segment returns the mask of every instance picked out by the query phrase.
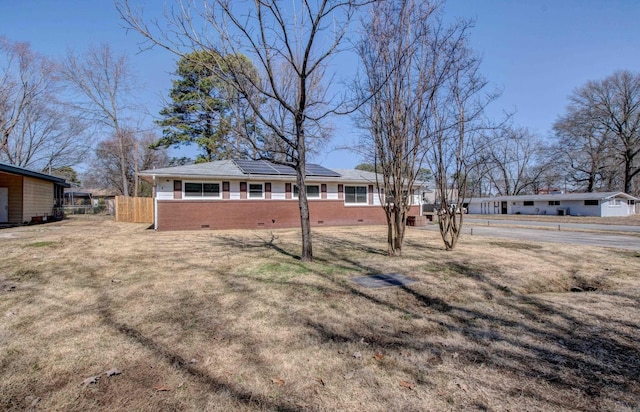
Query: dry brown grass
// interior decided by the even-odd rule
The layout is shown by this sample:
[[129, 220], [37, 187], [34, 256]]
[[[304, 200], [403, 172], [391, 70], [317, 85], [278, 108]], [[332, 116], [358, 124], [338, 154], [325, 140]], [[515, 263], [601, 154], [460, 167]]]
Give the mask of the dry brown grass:
[[[409, 230], [404, 258], [385, 257], [384, 227], [326, 228], [314, 230], [314, 263], [300, 263], [298, 230], [155, 233], [143, 226], [97, 219], [75, 219], [47, 225], [0, 230], [0, 410], [44, 409], [49, 410], [309, 410], [637, 410], [640, 406], [640, 305], [640, 253], [540, 243], [527, 243], [466, 236], [454, 252], [445, 252], [435, 232]], [[349, 280], [356, 275], [393, 272], [407, 275], [419, 281], [405, 288], [364, 289]], [[80, 385], [88, 377], [103, 374], [96, 384]], [[115, 366], [123, 373], [109, 378], [103, 373]]]

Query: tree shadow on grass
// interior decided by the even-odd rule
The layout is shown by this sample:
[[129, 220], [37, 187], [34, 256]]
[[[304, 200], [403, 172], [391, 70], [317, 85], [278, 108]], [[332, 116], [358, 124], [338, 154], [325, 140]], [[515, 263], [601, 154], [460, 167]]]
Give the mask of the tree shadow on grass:
[[156, 358], [185, 373], [213, 392], [223, 392], [245, 405], [262, 409], [296, 412], [300, 409], [284, 403], [275, 401], [266, 396], [248, 391], [239, 386], [223, 382], [210, 375], [185, 359], [182, 355], [172, 350], [159, 341], [147, 336], [135, 328], [125, 323], [117, 321], [113, 315], [109, 298], [103, 292], [99, 301], [99, 312], [103, 323], [152, 353]]
[[[439, 312], [432, 317], [449, 336], [455, 335], [464, 339], [455, 339], [458, 343], [444, 345], [432, 328], [413, 327], [408, 333], [388, 332], [378, 330], [374, 333], [367, 332], [373, 328], [355, 327], [345, 330], [345, 324], [338, 327], [312, 319], [305, 324], [324, 340], [346, 343], [368, 342], [373, 351], [384, 352], [412, 349], [416, 351], [428, 350], [436, 354], [459, 354], [457, 362], [463, 365], [483, 365], [501, 373], [516, 376], [521, 380], [549, 386], [557, 390], [579, 393], [592, 401], [593, 409], [599, 409], [598, 402], [607, 398], [614, 400], [609, 393], [626, 394], [626, 404], [637, 408], [640, 391], [637, 382], [640, 371], [638, 346], [627, 338], [621, 340], [614, 328], [606, 328], [596, 333], [590, 332], [589, 324], [579, 320], [555, 308], [530, 298], [517, 296], [513, 302], [504, 299], [501, 303], [511, 313], [528, 318], [530, 322], [518, 321], [511, 317], [449, 304], [433, 304], [436, 299], [410, 287], [401, 287], [403, 291], [414, 296], [425, 305]], [[535, 389], [532, 384], [527, 396], [544, 402], [549, 406], [572, 409], [576, 405], [569, 399], [545, 398], [544, 392]], [[402, 367], [418, 381], [420, 377], [414, 365], [406, 364]], [[394, 309], [394, 305], [359, 294], [373, 304], [381, 304]], [[560, 316], [567, 324], [553, 320], [553, 316]]]
[[245, 250], [249, 248], [266, 249], [271, 249], [283, 255], [297, 260], [301, 260], [300, 256], [277, 245], [277, 237], [273, 232], [269, 232], [269, 237], [265, 238], [259, 237], [258, 240], [243, 240], [230, 236], [222, 236], [218, 238], [223, 241], [226, 246], [236, 249]]
[[[467, 279], [481, 292], [481, 296], [498, 306], [499, 310], [469, 304], [457, 305], [426, 293], [420, 285], [401, 286], [396, 289], [411, 296], [422, 306], [432, 311], [433, 315], [425, 314], [413, 307], [406, 307], [380, 295], [356, 285], [347, 279], [315, 271], [318, 276], [370, 305], [421, 318], [432, 318], [445, 332], [463, 338], [457, 345], [449, 345], [445, 351], [459, 353], [458, 362], [471, 365], [485, 364], [496, 371], [521, 377], [541, 388], [547, 385], [555, 390], [578, 394], [577, 399], [588, 399], [592, 406], [586, 408], [597, 410], [602, 401], [632, 407], [640, 407], [640, 387], [636, 379], [640, 374], [640, 349], [638, 345], [640, 324], [606, 317], [590, 313], [580, 313], [566, 306], [551, 303], [535, 296], [519, 293], [496, 281], [484, 271], [469, 265], [449, 262], [441, 264], [442, 270]], [[307, 318], [304, 325], [323, 341], [351, 344], [367, 340], [375, 350], [388, 350], [411, 349], [417, 351], [431, 349], [440, 354], [444, 349], [437, 339], [432, 339], [433, 330], [419, 328], [403, 336], [396, 332], [387, 332], [348, 323], [337, 325], [313, 318]], [[378, 268], [356, 261], [340, 251], [353, 248], [369, 254], [367, 249], [351, 241], [342, 239], [335, 242], [335, 252], [330, 260], [316, 257], [317, 262], [332, 264], [346, 273], [380, 275]], [[575, 409], [576, 405], [572, 397], [556, 398], [532, 387], [520, 393], [544, 403], [546, 407]], [[612, 293], [610, 295], [637, 301], [637, 297], [628, 294]], [[332, 239], [326, 235], [321, 238], [331, 249]], [[595, 292], [605, 296], [607, 292]], [[625, 333], [621, 328], [631, 330]]]
[[[337, 294], [351, 305], [346, 309], [336, 306], [328, 317], [301, 312], [282, 321], [295, 323], [322, 344], [351, 348], [366, 342], [367, 350], [397, 359], [386, 367], [391, 372], [401, 370], [419, 383], [437, 385], [427, 377], [438, 372], [437, 366], [444, 362], [456, 364], [449, 374], [469, 368], [492, 371], [490, 376], [510, 376], [517, 384], [505, 387], [498, 381], [480, 381], [476, 384], [496, 393], [503, 393], [512, 400], [527, 399], [537, 402], [536, 408], [597, 410], [640, 406], [640, 387], [637, 381], [640, 371], [639, 324], [594, 313], [583, 313], [567, 305], [555, 303], [541, 296], [522, 294], [497, 281], [492, 272], [499, 269], [454, 262], [435, 262], [434, 266], [473, 289], [482, 301], [457, 300], [452, 296], [430, 293], [429, 284], [421, 283], [394, 288], [392, 293], [363, 288], [350, 281], [351, 276], [384, 274], [372, 264], [351, 257], [353, 249], [365, 254], [379, 255], [386, 253], [380, 249], [363, 246], [356, 241], [339, 239], [324, 234], [318, 238], [331, 255], [321, 254], [314, 260], [321, 266], [307, 265], [308, 274], [323, 280], [320, 285], [295, 278], [269, 280], [240, 275], [226, 281], [258, 282], [260, 287], [275, 283], [290, 290], [292, 302], [265, 301], [265, 305], [303, 305], [305, 299], [313, 298], [305, 291], [314, 288], [329, 300]], [[287, 406], [221, 382], [185, 362], [183, 358], [131, 328], [110, 319], [110, 325], [172, 364], [176, 364], [215, 390], [229, 391], [243, 403], [277, 409]], [[232, 247], [271, 250], [295, 260], [297, 256], [273, 238], [246, 243], [231, 239], [225, 240]], [[391, 314], [397, 319], [406, 319], [405, 323], [386, 328], [379, 316]], [[628, 293], [595, 292], [594, 296], [604, 295], [637, 302], [637, 297]], [[262, 299], [249, 288], [245, 291], [247, 299]], [[353, 322], [350, 315], [371, 314], [359, 317], [360, 322]], [[329, 266], [339, 274], [322, 270]], [[632, 302], [626, 309], [636, 309]], [[405, 361], [407, 350], [412, 355]], [[475, 399], [477, 405], [487, 404]]]

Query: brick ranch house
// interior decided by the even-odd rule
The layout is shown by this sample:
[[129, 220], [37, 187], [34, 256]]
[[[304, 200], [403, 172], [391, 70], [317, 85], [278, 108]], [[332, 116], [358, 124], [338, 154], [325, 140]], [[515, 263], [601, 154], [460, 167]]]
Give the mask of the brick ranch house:
[[69, 185], [64, 179], [16, 166], [0, 163], [0, 224], [16, 224], [39, 223], [62, 217], [57, 211], [62, 204], [63, 192]]
[[[300, 219], [295, 172], [293, 168], [264, 161], [240, 160], [223, 160], [205, 163], [141, 171], [137, 176], [154, 186], [155, 230], [162, 230], [286, 228], [300, 227]], [[328, 169], [318, 165], [308, 164], [306, 171], [306, 184], [312, 226], [371, 225], [386, 224], [374, 173], [357, 170]], [[411, 221], [421, 221], [420, 210], [421, 197], [415, 189], [413, 197], [414, 205], [410, 210]]]

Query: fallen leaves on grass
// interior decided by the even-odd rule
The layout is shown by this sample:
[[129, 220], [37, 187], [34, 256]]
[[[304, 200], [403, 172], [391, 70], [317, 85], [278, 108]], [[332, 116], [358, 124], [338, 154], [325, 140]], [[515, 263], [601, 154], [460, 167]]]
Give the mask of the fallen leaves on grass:
[[285, 381], [279, 377], [276, 377], [271, 379], [272, 383], [277, 384], [275, 385], [282, 386], [285, 382]]
[[27, 402], [29, 402], [31, 407], [33, 408], [40, 402], [41, 398], [30, 395], [25, 398], [26, 403]]
[[375, 354], [374, 353], [373, 358], [378, 361], [382, 360], [384, 356], [382, 355], [384, 354]]
[[323, 386], [325, 386], [325, 382], [321, 377], [317, 377], [316, 380], [318, 382]]
[[168, 387], [163, 385], [157, 385], [159, 386], [155, 386], [154, 389], [159, 392], [170, 391], [171, 391], [171, 388]]
[[91, 384], [97, 384], [97, 383], [100, 378], [100, 376], [94, 376], [86, 378], [82, 383], [82, 386], [86, 386], [85, 387]]
[[404, 388], [406, 388], [410, 390], [413, 390], [415, 386], [415, 384], [407, 381], [402, 380], [401, 382], [400, 380], [400, 386]]
[[122, 372], [116, 368], [112, 368], [104, 373], [108, 377], [110, 377], [121, 374]]

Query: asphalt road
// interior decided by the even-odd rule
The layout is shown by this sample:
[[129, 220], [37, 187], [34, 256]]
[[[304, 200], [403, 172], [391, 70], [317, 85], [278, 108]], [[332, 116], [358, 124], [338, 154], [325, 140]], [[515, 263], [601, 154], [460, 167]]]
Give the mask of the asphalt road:
[[543, 227], [557, 229], [559, 225], [561, 229], [575, 229], [584, 230], [603, 231], [626, 232], [640, 233], [640, 226], [622, 225], [589, 224], [581, 223], [560, 223], [525, 220], [491, 220], [469, 217], [465, 216], [464, 223], [468, 223], [474, 225], [486, 226], [489, 222], [489, 226], [494, 225], [526, 226], [529, 227]]
[[[517, 221], [503, 221], [512, 226], [486, 226], [486, 220], [478, 220], [484, 224], [479, 224], [471, 219], [465, 219], [463, 226], [462, 236], [482, 236], [511, 239], [525, 241], [547, 242], [615, 248], [637, 251], [640, 251], [640, 236], [630, 234], [610, 233], [602, 232], [600, 227], [609, 225], [574, 224], [581, 227], [572, 227], [580, 231], [563, 231], [562, 226], [569, 230], [569, 223], [560, 224], [562, 229], [557, 231], [558, 224], [550, 224], [545, 222]], [[520, 227], [520, 224], [528, 226], [547, 226], [550, 228], [544, 229], [512, 227], [515, 225]], [[428, 230], [438, 231], [437, 225], [430, 224], [424, 227]], [[607, 230], [618, 232], [622, 230], [609, 229]], [[532, 223], [543, 223], [540, 225], [532, 225]], [[499, 222], [491, 220], [491, 224]], [[628, 229], [630, 226], [620, 226]], [[594, 230], [592, 233], [586, 230]]]

